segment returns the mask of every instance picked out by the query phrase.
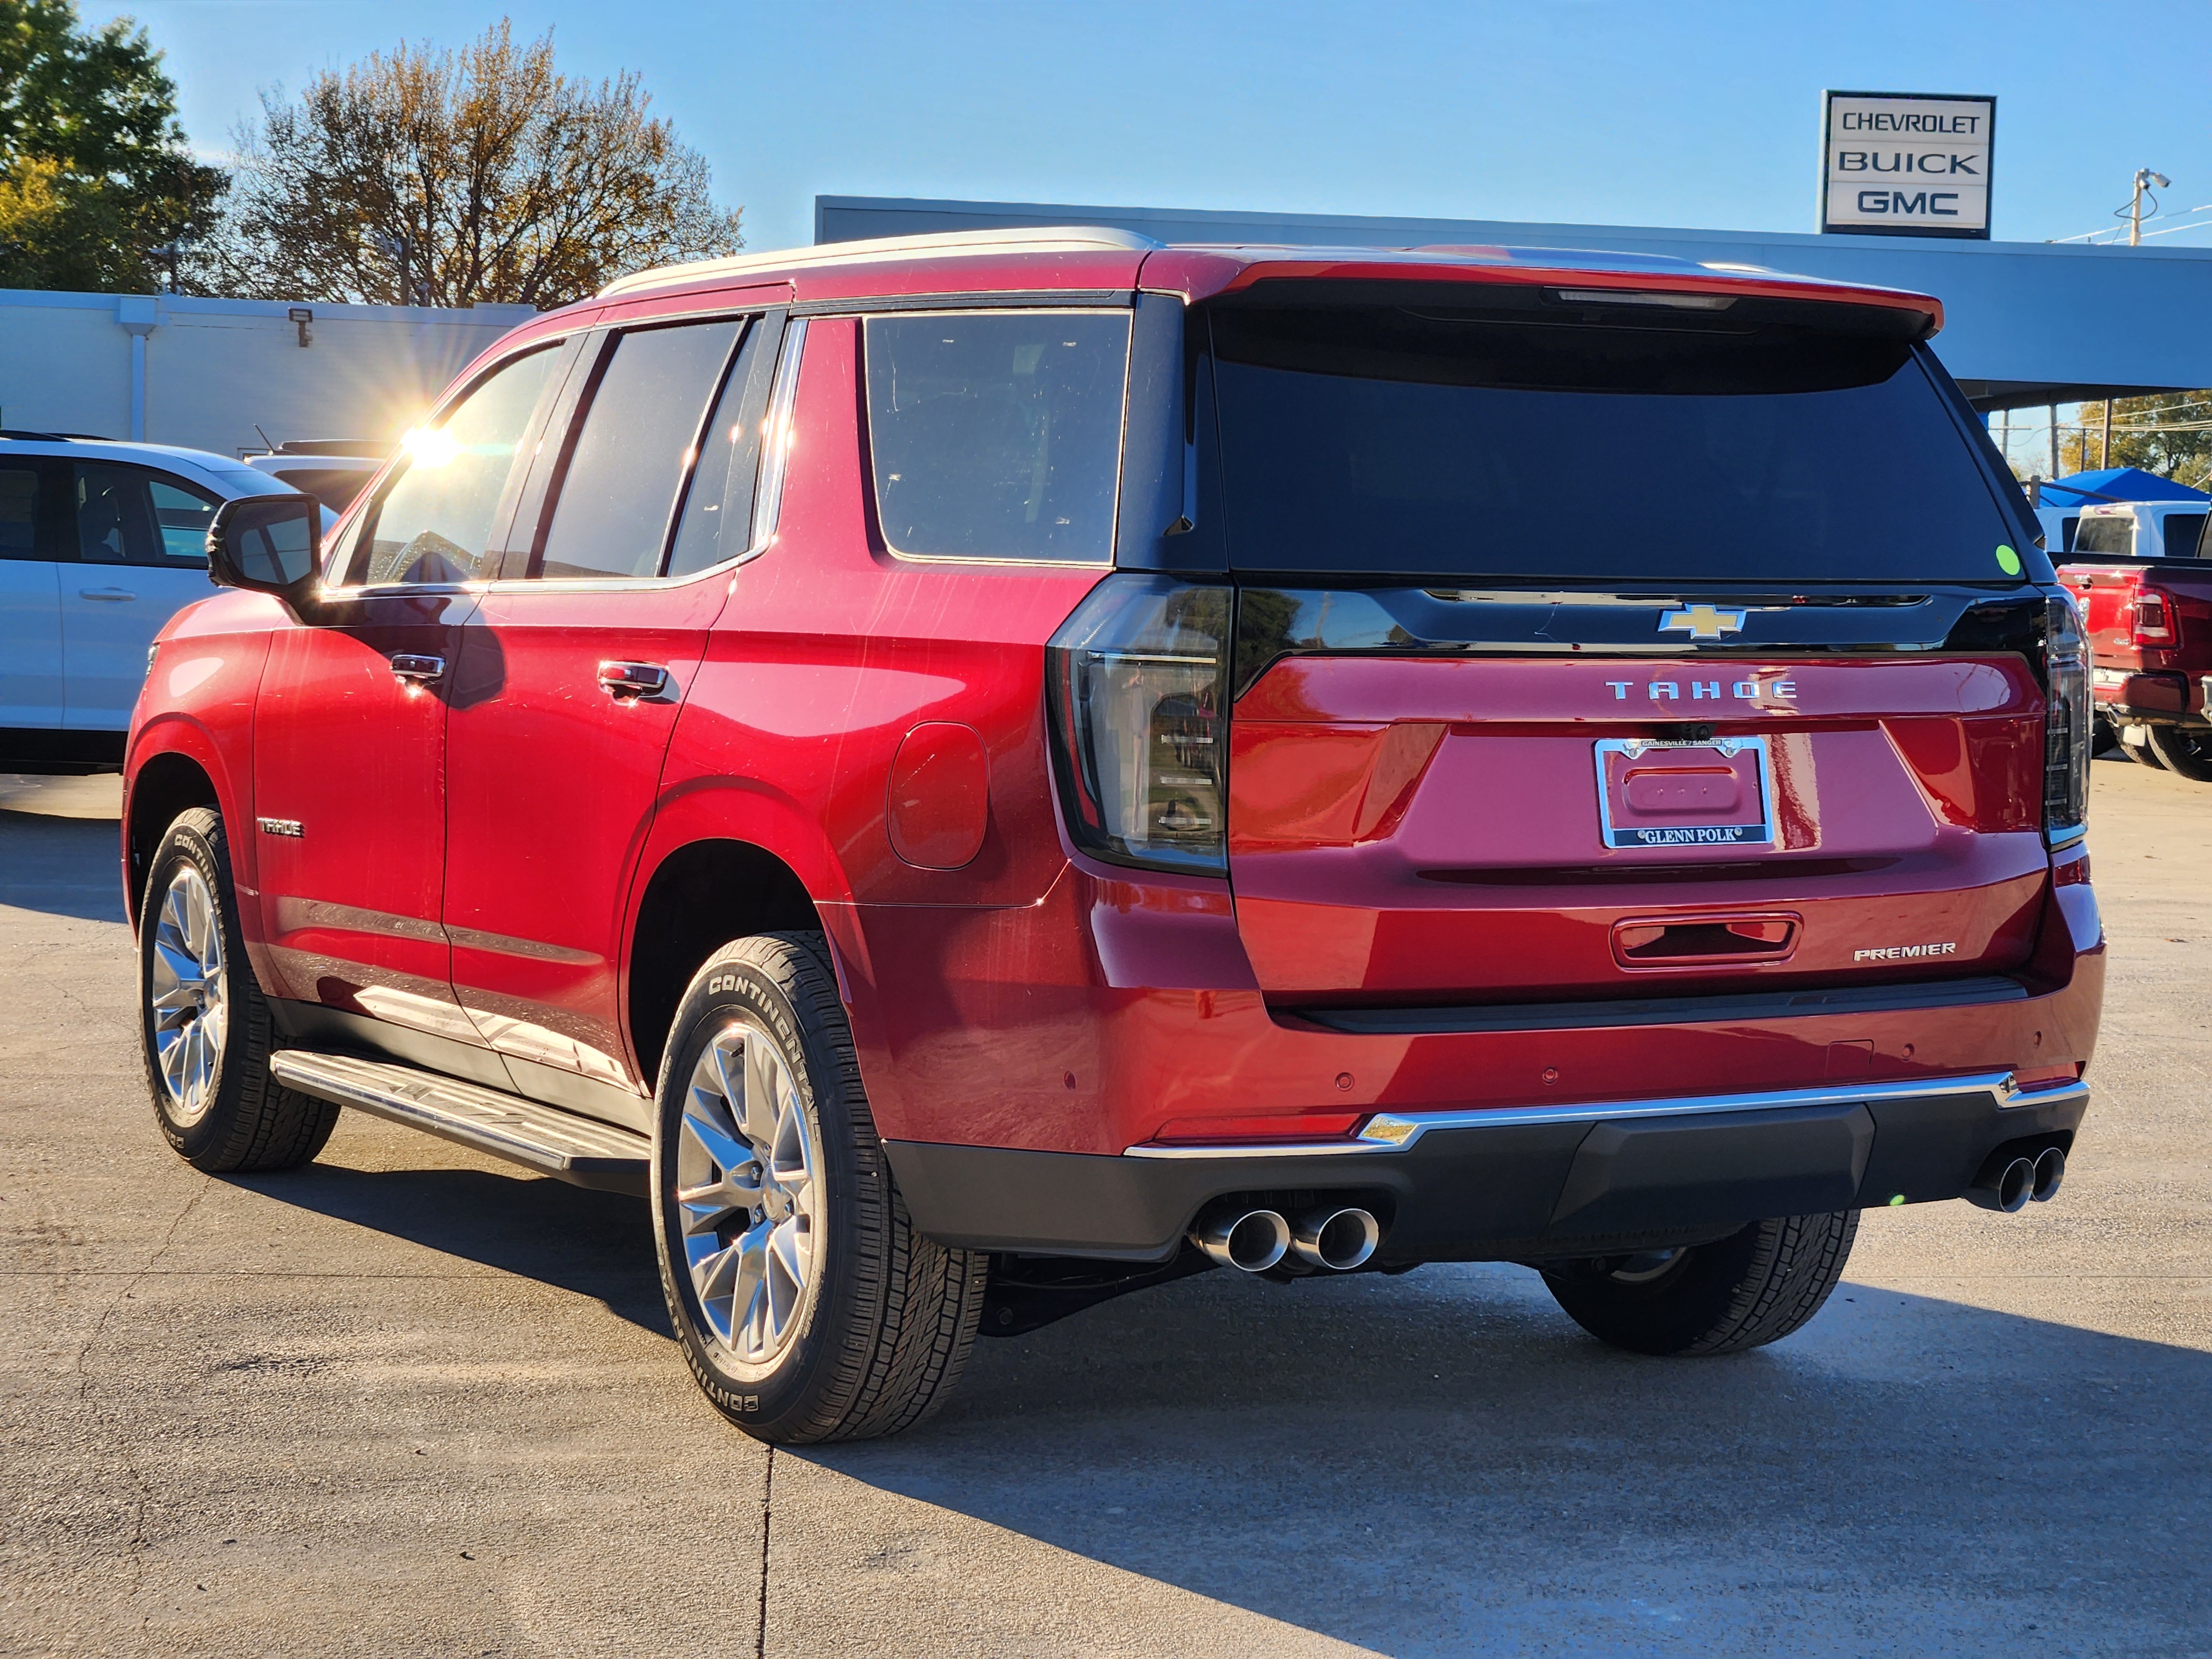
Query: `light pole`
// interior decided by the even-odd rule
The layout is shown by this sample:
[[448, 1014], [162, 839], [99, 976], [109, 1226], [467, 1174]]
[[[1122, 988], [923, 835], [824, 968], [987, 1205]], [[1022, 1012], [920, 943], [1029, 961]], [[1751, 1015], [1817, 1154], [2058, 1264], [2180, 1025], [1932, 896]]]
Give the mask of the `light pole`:
[[[2130, 210], [2130, 246], [2139, 246], [2142, 239], [2141, 226], [2143, 216], [2143, 201], [2149, 185], [2154, 185], [2161, 189], [2171, 187], [2171, 181], [2164, 175], [2149, 169], [2139, 169], [2135, 175]], [[2152, 207], [2155, 214], [2157, 204], [2154, 198]]]

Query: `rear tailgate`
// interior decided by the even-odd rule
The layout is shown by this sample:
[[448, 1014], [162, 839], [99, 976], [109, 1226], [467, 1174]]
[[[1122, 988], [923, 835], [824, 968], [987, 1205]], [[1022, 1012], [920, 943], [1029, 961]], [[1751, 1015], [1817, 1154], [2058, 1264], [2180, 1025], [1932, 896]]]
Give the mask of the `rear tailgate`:
[[1966, 975], [2019, 966], [2031, 950], [2049, 864], [2040, 834], [2044, 697], [2022, 658], [1687, 660], [1296, 656], [1277, 660], [1234, 704], [1231, 729], [1229, 852], [1239, 928], [1262, 987], [1278, 1006], [1430, 1004], [1666, 995], [1753, 986], [1806, 987]]

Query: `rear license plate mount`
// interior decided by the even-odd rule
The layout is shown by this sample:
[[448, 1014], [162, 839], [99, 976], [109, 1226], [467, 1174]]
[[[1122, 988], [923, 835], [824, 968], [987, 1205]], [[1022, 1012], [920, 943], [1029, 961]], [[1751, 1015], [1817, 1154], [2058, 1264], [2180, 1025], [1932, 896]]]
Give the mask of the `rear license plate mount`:
[[1766, 738], [1756, 735], [1704, 739], [1605, 738], [1595, 742], [1595, 755], [1601, 836], [1607, 849], [1774, 846], [1776, 841], [1770, 763]]

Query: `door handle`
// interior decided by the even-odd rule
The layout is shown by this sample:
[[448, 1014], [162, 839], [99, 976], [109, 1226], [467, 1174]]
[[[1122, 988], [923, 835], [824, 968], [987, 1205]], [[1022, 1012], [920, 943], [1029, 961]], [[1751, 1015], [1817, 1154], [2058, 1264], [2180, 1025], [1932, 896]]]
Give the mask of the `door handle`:
[[655, 697], [665, 691], [671, 677], [665, 666], [652, 664], [608, 661], [599, 664], [598, 678], [603, 689], [617, 699]]
[[445, 661], [441, 656], [398, 653], [391, 658], [391, 666], [396, 678], [416, 684], [433, 682], [441, 678], [445, 671]]
[[117, 587], [111, 587], [80, 589], [80, 598], [90, 600], [112, 602], [135, 601], [135, 592]]

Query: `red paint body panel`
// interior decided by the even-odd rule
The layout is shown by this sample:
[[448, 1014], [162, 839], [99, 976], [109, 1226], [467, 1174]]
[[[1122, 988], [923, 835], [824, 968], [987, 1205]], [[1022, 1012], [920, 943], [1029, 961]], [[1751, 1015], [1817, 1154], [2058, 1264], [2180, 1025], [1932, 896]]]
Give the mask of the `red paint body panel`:
[[298, 836], [258, 832], [246, 816], [231, 818], [232, 840], [252, 833], [260, 860], [261, 916], [281, 994], [471, 1043], [477, 1039], [453, 997], [449, 945], [440, 917], [447, 841], [446, 702], [439, 694], [398, 678], [390, 659], [404, 653], [456, 660], [459, 621], [475, 606], [474, 598], [427, 595], [376, 597], [349, 606], [337, 623], [311, 627], [289, 623], [275, 632], [254, 714], [254, 816], [299, 824]]
[[[271, 629], [287, 620], [278, 603], [258, 594], [220, 592], [179, 611], [161, 630], [156, 655], [134, 710], [125, 763], [121, 853], [126, 914], [136, 919], [141, 900], [131, 858], [131, 788], [149, 763], [165, 755], [187, 759], [209, 777], [220, 800], [249, 810], [252, 798], [252, 710], [269, 650]], [[252, 836], [233, 847], [234, 878], [241, 898], [241, 929], [256, 973], [272, 975], [258, 904], [258, 862]]]
[[989, 761], [978, 734], [964, 725], [939, 721], [918, 724], [902, 743], [892, 764], [888, 790], [889, 831], [895, 852], [906, 861], [923, 868], [952, 870], [968, 864], [981, 849], [988, 822]]
[[[1894, 962], [1868, 969], [1856, 950], [1936, 941], [1953, 946], [1928, 972], [2015, 967], [2031, 948], [2049, 866], [2039, 832], [2042, 699], [2018, 659], [1733, 664], [1722, 676], [1632, 659], [1516, 660], [1304, 658], [1278, 662], [1238, 702], [1231, 725], [1230, 851], [1240, 931], [1267, 995], [1285, 1004], [1458, 1001], [1637, 994], [1610, 941], [1624, 917], [1762, 912], [1785, 900], [1804, 924], [1790, 953], [1759, 962], [1734, 956], [1678, 967], [1705, 989], [1898, 977]], [[1706, 711], [1720, 736], [1764, 733], [1771, 749], [1776, 846], [1607, 847], [1601, 833], [1595, 739], [1657, 736], [1654, 711], [1672, 718]], [[1375, 796], [1368, 779], [1407, 728], [1429, 755], [1408, 784], [1388, 771], [1389, 821], [1351, 807]], [[1651, 690], [1708, 690], [1713, 697], [1652, 698]]]
[[[665, 754], [682, 702], [730, 587], [726, 572], [677, 586], [594, 591], [507, 583], [490, 589], [460, 633], [447, 735], [453, 836], [447, 860], [441, 914], [452, 937], [453, 990], [483, 1040], [496, 1051], [642, 1094], [647, 1086], [625, 1032], [621, 951], [632, 881], [654, 814]], [[662, 696], [613, 697], [599, 681], [599, 665], [611, 660], [664, 667], [672, 682]]]

